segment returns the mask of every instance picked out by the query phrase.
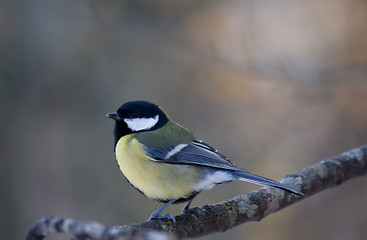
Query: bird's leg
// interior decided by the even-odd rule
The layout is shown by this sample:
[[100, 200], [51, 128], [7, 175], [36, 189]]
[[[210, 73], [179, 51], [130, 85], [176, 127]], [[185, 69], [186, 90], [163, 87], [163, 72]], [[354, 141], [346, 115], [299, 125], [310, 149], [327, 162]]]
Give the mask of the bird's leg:
[[175, 202], [177, 200], [170, 200], [170, 201], [164, 204], [164, 205], [154, 212], [153, 212], [147, 221], [150, 221], [155, 218], [171, 218], [174, 223], [176, 223], [176, 220], [174, 216], [170, 214], [169, 213], [160, 215], [161, 212], [167, 207]]
[[188, 200], [182, 210], [181, 213], [182, 215], [184, 213], [189, 209], [190, 205], [192, 202], [194, 198], [192, 198]]

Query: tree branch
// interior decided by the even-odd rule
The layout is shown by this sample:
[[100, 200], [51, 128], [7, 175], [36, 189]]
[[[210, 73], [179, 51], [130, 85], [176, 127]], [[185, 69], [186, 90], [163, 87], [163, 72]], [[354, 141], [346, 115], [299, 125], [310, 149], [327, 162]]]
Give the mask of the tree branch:
[[57, 232], [64, 232], [73, 234], [78, 239], [155, 239], [157, 234], [162, 234], [169, 233], [168, 239], [175, 239], [176, 236], [181, 237], [197, 237], [216, 232], [222, 232], [241, 224], [250, 221], [258, 221], [270, 214], [280, 210], [303, 199], [326, 189], [337, 186], [353, 178], [367, 174], [367, 144], [334, 157], [320, 162], [304, 169], [294, 174], [286, 176], [281, 182], [306, 194], [302, 197], [293, 195], [281, 190], [267, 187], [212, 205], [207, 205], [201, 208], [196, 207], [191, 209], [186, 213], [176, 217], [177, 224], [173, 224], [171, 220], [160, 219], [138, 224], [127, 225], [119, 227], [105, 227], [99, 223], [79, 221], [71, 219], [54, 217], [40, 220], [28, 233], [27, 240], [41, 240], [50, 233]]

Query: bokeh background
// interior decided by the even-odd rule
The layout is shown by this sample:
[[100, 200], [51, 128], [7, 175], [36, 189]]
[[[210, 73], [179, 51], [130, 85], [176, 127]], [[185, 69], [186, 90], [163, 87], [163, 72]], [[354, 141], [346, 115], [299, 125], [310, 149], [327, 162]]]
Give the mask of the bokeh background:
[[[3, 239], [24, 239], [27, 231], [40, 217], [59, 216], [98, 221], [106, 225], [122, 225], [144, 221], [160, 204], [146, 198], [130, 186], [120, 173], [113, 155], [113, 122], [105, 117], [106, 113], [114, 111], [125, 101], [143, 99], [157, 103], [173, 118], [232, 159], [239, 167], [276, 180], [319, 161], [367, 143], [367, 2], [362, 0], [309, 1], [305, 0], [181, 1], [156, 0], [136, 1], [132, 0], [80, 1], [2, 0], [0, 7], [0, 104], [1, 108], [0, 159], [0, 231]], [[364, 239], [367, 234], [367, 182], [365, 177], [356, 179], [336, 188], [320, 193], [268, 217], [257, 223], [247, 223], [227, 232], [206, 236], [201, 239], [335, 239]], [[241, 181], [220, 186], [202, 194], [193, 202], [193, 207], [217, 202], [259, 188]], [[182, 205], [168, 208], [171, 213], [178, 214]]]

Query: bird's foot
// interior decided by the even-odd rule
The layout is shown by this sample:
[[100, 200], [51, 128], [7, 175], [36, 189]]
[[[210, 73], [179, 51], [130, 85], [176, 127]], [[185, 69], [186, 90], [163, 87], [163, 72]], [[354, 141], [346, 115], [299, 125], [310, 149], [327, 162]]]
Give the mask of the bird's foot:
[[191, 207], [193, 208], [182, 209], [181, 214], [182, 214], [190, 213], [191, 211], [191, 214], [198, 212], [202, 212], [203, 210], [201, 208], [197, 207]]
[[169, 213], [158, 215], [157, 215], [153, 213], [149, 218], [147, 221], [150, 221], [154, 219], [167, 219], [167, 218], [172, 220], [174, 224], [176, 224], [176, 220], [174, 216], [173, 215]]
[[191, 208], [183, 208], [181, 212], [181, 214], [185, 214], [187, 212], [189, 212], [187, 211]]
[[192, 198], [188, 200], [182, 210], [181, 213], [182, 214], [186, 213], [190, 208], [190, 206], [193, 200], [193, 198]]

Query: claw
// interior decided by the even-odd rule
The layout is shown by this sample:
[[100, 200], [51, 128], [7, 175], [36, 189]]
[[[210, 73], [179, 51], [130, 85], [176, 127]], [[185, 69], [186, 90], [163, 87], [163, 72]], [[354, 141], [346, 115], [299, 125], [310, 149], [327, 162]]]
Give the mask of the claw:
[[160, 215], [160, 214], [164, 209], [176, 201], [174, 200], [172, 200], [170, 201], [165, 204], [160, 208], [151, 214], [151, 215], [147, 221], [151, 221], [152, 219], [159, 218], [168, 218], [172, 219], [173, 222], [176, 223], [176, 220], [174, 216], [170, 214], [169, 213]]
[[152, 214], [147, 221], [150, 221], [154, 219], [166, 219], [168, 218], [172, 220], [174, 224], [176, 224], [176, 220], [175, 217], [171, 214], [170, 213], [166, 213], [166, 214], [157, 215], [155, 216]]
[[181, 212], [181, 214], [183, 214], [187, 212], [187, 210], [189, 210], [191, 202], [192, 204], [193, 199], [192, 197], [191, 199], [189, 199], [183, 208]]

